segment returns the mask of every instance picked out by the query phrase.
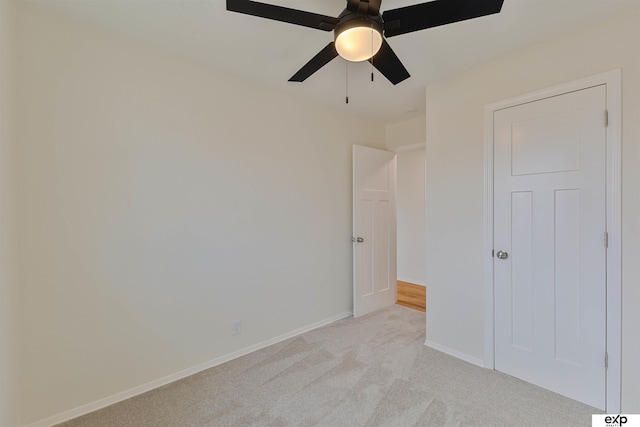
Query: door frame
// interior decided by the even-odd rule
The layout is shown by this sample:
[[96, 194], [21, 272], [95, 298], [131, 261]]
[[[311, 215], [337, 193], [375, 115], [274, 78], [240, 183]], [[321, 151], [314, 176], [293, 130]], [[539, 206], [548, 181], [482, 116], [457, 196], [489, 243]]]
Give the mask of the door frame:
[[494, 113], [499, 110], [600, 85], [606, 85], [606, 102], [608, 114], [608, 126], [606, 130], [606, 227], [608, 232], [606, 304], [606, 350], [608, 354], [608, 368], [606, 372], [606, 413], [620, 413], [621, 399], [621, 214], [621, 140], [622, 102], [621, 69], [615, 69], [604, 73], [486, 105], [484, 109], [484, 284], [484, 367], [490, 369], [495, 369], [494, 293], [493, 242], [494, 231], [493, 226], [494, 187], [493, 178], [494, 144]]

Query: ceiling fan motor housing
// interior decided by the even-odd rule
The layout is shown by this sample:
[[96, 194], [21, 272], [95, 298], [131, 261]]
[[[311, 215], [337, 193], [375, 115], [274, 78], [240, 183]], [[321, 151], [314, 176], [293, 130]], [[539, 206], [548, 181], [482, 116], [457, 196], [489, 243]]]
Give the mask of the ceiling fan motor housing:
[[336, 26], [334, 30], [334, 39], [336, 48], [338, 52], [344, 59], [355, 62], [367, 60], [376, 54], [382, 45], [383, 37], [383, 21], [380, 15], [376, 16], [364, 15], [345, 10], [339, 17], [340, 21]]
[[374, 16], [355, 13], [345, 9], [338, 18], [339, 20], [338, 24], [335, 26], [334, 33], [336, 36], [346, 30], [355, 27], [369, 27], [374, 29], [382, 35], [383, 32], [384, 22], [380, 15]]

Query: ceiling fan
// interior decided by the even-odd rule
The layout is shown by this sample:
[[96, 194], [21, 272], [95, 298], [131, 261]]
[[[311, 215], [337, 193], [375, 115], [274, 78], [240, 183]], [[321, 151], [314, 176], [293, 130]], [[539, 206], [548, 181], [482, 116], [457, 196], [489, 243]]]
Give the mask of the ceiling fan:
[[339, 55], [349, 61], [358, 62], [367, 60], [391, 82], [395, 85], [411, 76], [385, 39], [390, 37], [501, 12], [504, 0], [437, 0], [386, 11], [380, 13], [381, 0], [347, 0], [347, 7], [337, 18], [289, 8], [247, 0], [226, 0], [227, 10], [326, 31], [334, 31], [334, 39], [288, 80], [294, 82], [302, 82]]

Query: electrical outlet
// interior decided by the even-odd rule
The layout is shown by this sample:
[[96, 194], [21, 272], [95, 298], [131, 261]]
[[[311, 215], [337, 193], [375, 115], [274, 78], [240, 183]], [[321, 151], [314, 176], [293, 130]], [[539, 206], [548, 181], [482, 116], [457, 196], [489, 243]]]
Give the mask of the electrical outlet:
[[241, 320], [234, 320], [232, 323], [232, 335], [237, 335], [241, 333]]

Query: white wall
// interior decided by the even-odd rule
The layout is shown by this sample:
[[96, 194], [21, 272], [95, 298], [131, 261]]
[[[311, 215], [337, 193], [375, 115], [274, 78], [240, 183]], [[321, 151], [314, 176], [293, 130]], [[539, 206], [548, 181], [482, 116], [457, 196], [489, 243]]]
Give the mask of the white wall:
[[[322, 108], [212, 71], [193, 63], [46, 14], [23, 4], [20, 15], [19, 147], [16, 177], [19, 184], [19, 265], [22, 282], [22, 424], [42, 419], [331, 317], [343, 314], [352, 309], [351, 224], [351, 145], [355, 143], [383, 147], [384, 129], [378, 124]], [[242, 334], [231, 337], [231, 321], [242, 319]]]
[[385, 145], [388, 150], [393, 150], [398, 147], [422, 143], [424, 143], [426, 139], [426, 119], [424, 115], [419, 117], [388, 124], [385, 127]]
[[483, 359], [483, 108], [486, 104], [618, 68], [623, 70], [623, 297], [622, 410], [628, 413], [640, 413], [640, 286], [640, 154], [640, 11], [511, 56], [458, 77], [428, 87], [426, 97], [427, 127], [427, 279], [430, 305], [427, 314], [427, 337], [431, 342], [476, 359]]
[[17, 301], [17, 294], [13, 272], [12, 193], [12, 167], [11, 160], [14, 137], [13, 116], [13, 83], [14, 7], [13, 1], [0, 0], [0, 426], [11, 426], [15, 424], [15, 415], [14, 411], [16, 400], [15, 374], [17, 370], [17, 363], [15, 339], [15, 309]]
[[425, 148], [406, 151], [397, 151], [397, 275], [399, 280], [421, 285], [425, 285], [425, 206], [424, 202], [425, 194]]

